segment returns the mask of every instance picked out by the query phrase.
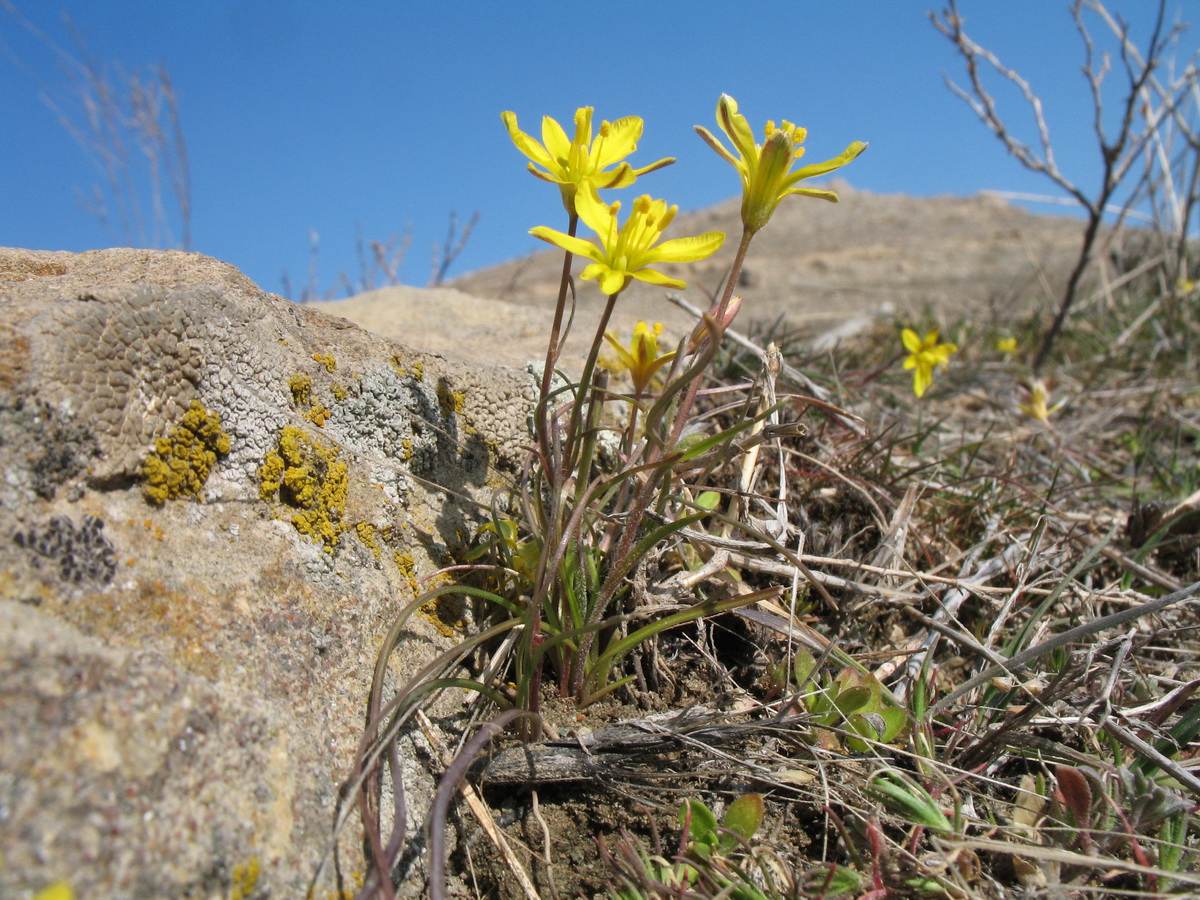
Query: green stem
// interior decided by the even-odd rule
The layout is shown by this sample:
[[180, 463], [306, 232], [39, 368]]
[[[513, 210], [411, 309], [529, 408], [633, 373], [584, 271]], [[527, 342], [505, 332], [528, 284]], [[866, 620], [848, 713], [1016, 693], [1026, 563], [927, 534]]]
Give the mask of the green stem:
[[574, 473], [577, 486], [576, 490], [577, 498], [585, 488], [589, 480], [589, 472], [577, 471], [576, 454], [584, 438], [582, 434], [584, 421], [584, 412], [590, 398], [594, 373], [601, 345], [617, 299], [622, 291], [620, 290], [608, 296], [580, 381], [565, 440], [565, 449], [563, 457], [565, 471]]
[[[540, 391], [539, 401], [535, 414], [535, 424], [539, 446], [543, 456], [544, 465], [552, 465], [552, 448], [550, 444], [547, 419], [553, 372], [561, 353], [561, 332], [566, 303], [566, 298], [570, 283], [570, 277], [573, 254], [567, 250], [564, 256], [558, 296], [548, 344]], [[568, 229], [567, 233], [573, 238], [576, 234], [579, 218], [577, 213], [573, 212], [569, 216]]]
[[[544, 473], [549, 484], [551, 496], [550, 527], [557, 530], [561, 510], [561, 487], [564, 477], [563, 462], [551, 440], [548, 417], [553, 374], [561, 353], [562, 326], [570, 283], [573, 254], [567, 250], [564, 254], [560, 283], [541, 381], [539, 399], [535, 412], [535, 433]], [[543, 641], [541, 611], [554, 576], [547, 572], [544, 553], [536, 573], [531, 599], [528, 605], [527, 628], [521, 639], [525, 646], [522, 657], [529, 660]], [[532, 688], [527, 701], [531, 712], [537, 713], [540, 699], [541, 663], [528, 676]], [[579, 219], [577, 212], [570, 211], [567, 234], [575, 237]]]
[[714, 317], [724, 327], [723, 318], [732, 299], [734, 289], [737, 284], [749, 246], [754, 234], [744, 227], [737, 251], [728, 276], [722, 298]]

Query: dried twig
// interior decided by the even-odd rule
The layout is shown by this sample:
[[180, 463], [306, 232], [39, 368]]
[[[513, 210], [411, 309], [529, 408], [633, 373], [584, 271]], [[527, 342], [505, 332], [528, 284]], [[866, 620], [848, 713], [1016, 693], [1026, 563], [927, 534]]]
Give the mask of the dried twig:
[[449, 269], [468, 244], [471, 235], [480, 217], [479, 211], [475, 211], [467, 224], [459, 232], [456, 212], [450, 213], [447, 235], [440, 250], [435, 244], [433, 251], [433, 266], [429, 287], [436, 287], [442, 284]]
[[[1074, 0], [1071, 11], [1085, 51], [1084, 73], [1087, 77], [1093, 110], [1093, 128], [1101, 151], [1102, 171], [1099, 185], [1092, 194], [1077, 185], [1058, 167], [1041, 101], [1026, 80], [966, 34], [956, 0], [949, 0], [948, 7], [941, 15], [930, 14], [934, 26], [952, 42], [964, 60], [970, 87], [964, 90], [947, 77], [947, 85], [1003, 143], [1007, 151], [1027, 169], [1045, 175], [1078, 202], [1088, 215], [1080, 251], [1069, 277], [1055, 319], [1045, 333], [1033, 364], [1035, 373], [1043, 367], [1078, 293], [1082, 277], [1094, 257], [1104, 212], [1156, 131], [1157, 121], [1138, 119], [1145, 92], [1169, 42], [1170, 32], [1164, 32], [1165, 0], [1159, 0], [1154, 26], [1144, 57], [1129, 53], [1128, 25], [1116, 25], [1128, 90], [1120, 104], [1117, 127], [1111, 137], [1104, 125], [1104, 81], [1111, 67], [1107, 55], [1097, 56], [1093, 40], [1082, 15], [1084, 0]], [[983, 82], [981, 71], [985, 65], [1018, 88], [1033, 113], [1041, 150], [1036, 150], [1017, 138]], [[1102, 8], [1097, 0], [1089, 0], [1085, 7], [1091, 10]], [[1118, 223], [1131, 204], [1125, 203]]]

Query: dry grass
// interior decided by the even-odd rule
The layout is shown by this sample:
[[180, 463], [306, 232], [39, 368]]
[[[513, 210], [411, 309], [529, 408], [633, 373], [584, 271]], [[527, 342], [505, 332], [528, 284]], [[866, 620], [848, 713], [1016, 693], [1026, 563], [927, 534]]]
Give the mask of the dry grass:
[[[855, 754], [829, 730], [797, 724], [740, 748], [736, 771], [692, 787], [714, 804], [742, 790], [762, 791], [780, 832], [744, 846], [735, 875], [685, 887], [650, 877], [635, 853], [616, 854], [633, 896], [715, 896], [732, 885], [773, 897], [827, 895], [840, 883], [851, 896], [1192, 896], [1200, 887], [1193, 860], [1200, 785], [1193, 765], [1200, 722], [1196, 592], [1200, 587], [1200, 374], [1197, 370], [1195, 296], [1172, 301], [1173, 316], [1142, 317], [1155, 296], [1134, 292], [1107, 301], [1065, 335], [1050, 395], [1063, 403], [1046, 426], [1020, 411], [1022, 365], [995, 349], [998, 338], [1019, 333], [1029, 348], [1032, 329], [951, 323], [942, 334], [964, 348], [923, 401], [915, 401], [899, 361], [898, 329], [884, 329], [823, 359], [790, 357], [790, 363], [831, 387], [835, 400], [868, 423], [866, 436], [794, 397], [790, 416], [808, 424], [808, 436], [761, 458], [760, 494], [787, 497], [788, 520], [803, 534], [795, 553], [830, 592], [838, 609], [802, 587], [792, 628], [869, 668], [911, 715], [902, 738]], [[812, 712], [797, 685], [767, 678], [743, 692], [739, 707], [760, 724], [788, 712]], [[753, 587], [780, 577], [791, 563], [762, 547], [730, 556], [729, 563]], [[783, 615], [754, 637], [770, 666], [795, 648]], [[803, 822], [822, 839], [798, 854], [788, 822]], [[816, 877], [835, 870], [845, 882]]]

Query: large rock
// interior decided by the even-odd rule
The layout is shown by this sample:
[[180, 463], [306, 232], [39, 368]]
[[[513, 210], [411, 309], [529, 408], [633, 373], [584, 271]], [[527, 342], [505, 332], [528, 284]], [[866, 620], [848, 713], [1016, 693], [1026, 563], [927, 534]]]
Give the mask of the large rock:
[[[232, 267], [196, 254], [119, 250], [72, 254], [0, 249], [0, 870], [0, 897], [19, 897], [58, 878], [69, 879], [81, 897], [226, 897], [235, 878], [258, 866], [258, 896], [302, 897], [331, 838], [334, 812], [359, 739], [375, 652], [395, 613], [474, 526], [476, 510], [508, 476], [526, 438], [531, 384], [519, 371], [474, 365], [394, 343], [335, 318], [263, 292]], [[417, 615], [397, 675], [453, 640], [453, 623]], [[416, 822], [429, 784], [415, 784]], [[342, 843], [354, 855], [358, 837], [351, 832]]]

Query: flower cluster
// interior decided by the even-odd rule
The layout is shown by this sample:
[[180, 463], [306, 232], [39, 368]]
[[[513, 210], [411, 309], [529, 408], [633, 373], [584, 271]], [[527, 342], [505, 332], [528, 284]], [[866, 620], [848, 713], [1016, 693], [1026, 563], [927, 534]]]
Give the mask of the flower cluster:
[[[541, 143], [519, 129], [516, 114], [504, 111], [501, 116], [514, 144], [530, 161], [527, 168], [534, 176], [559, 185], [565, 207], [573, 222], [577, 215], [597, 236], [595, 243], [543, 226], [530, 230], [532, 235], [592, 261], [579, 277], [597, 280], [605, 294], [619, 294], [633, 279], [680, 289], [686, 284], [650, 267], [657, 264], [698, 261], [714, 254], [726, 236], [716, 231], [692, 237], [660, 240], [678, 208], [644, 195], [636, 199], [626, 224], [618, 224], [619, 203], [607, 204], [599, 198], [599, 190], [628, 187], [640, 176], [675, 162], [671, 157], [636, 169], [623, 160], [636, 149], [644, 127], [641, 117], [626, 117], [611, 123], [605, 120], [593, 138], [591, 106], [576, 111], [574, 137], [570, 138], [554, 119], [544, 116]], [[854, 141], [838, 157], [792, 171], [792, 164], [803, 155], [806, 130], [785, 120], [779, 127], [769, 120], [763, 145], [756, 144], [751, 129], [732, 97], [723, 94], [717, 105], [717, 122], [737, 150], [736, 157], [704, 128], [696, 126], [701, 137], [739, 171], [743, 185], [743, 224], [747, 238], [765, 226], [781, 199], [793, 193], [837, 201], [834, 191], [797, 187], [800, 181], [829, 173], [856, 158], [868, 145]]]

